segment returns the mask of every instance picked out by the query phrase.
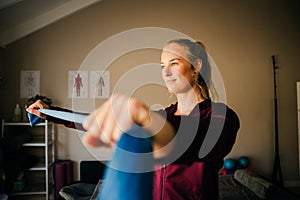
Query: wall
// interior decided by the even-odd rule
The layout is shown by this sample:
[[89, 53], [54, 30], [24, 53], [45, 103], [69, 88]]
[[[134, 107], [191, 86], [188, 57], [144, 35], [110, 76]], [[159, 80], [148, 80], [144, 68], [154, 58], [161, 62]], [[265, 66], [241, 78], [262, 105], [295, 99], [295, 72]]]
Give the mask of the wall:
[[3, 75], [4, 73], [4, 49], [2, 48], [0, 48], [0, 97], [1, 95], [0, 102], [0, 116], [2, 119], [3, 109], [3, 94], [2, 91], [3, 93], [4, 82], [5, 84]]
[[[115, 34], [135, 28], [144, 27], [162, 27], [181, 32], [195, 39], [204, 41], [222, 76], [226, 88], [227, 102], [239, 115], [241, 122], [241, 126], [235, 147], [229, 157], [250, 156], [253, 169], [270, 178], [272, 171], [274, 148], [274, 138], [273, 77], [271, 56], [276, 54], [278, 62], [278, 104], [281, 162], [285, 183], [299, 182], [298, 160], [296, 96], [296, 81], [300, 79], [300, 69], [297, 65], [297, 55], [300, 46], [299, 35], [299, 14], [297, 10], [296, 1], [240, 1], [236, 0], [226, 1], [206, 1], [202, 0], [174, 1], [105, 0], [96, 4], [9, 45], [5, 49], [5, 64], [3, 75], [8, 81], [2, 91], [3, 115], [8, 120], [11, 116], [15, 102], [26, 103], [26, 99], [19, 99], [19, 82], [20, 70], [41, 70], [41, 94], [51, 97], [55, 105], [68, 108], [74, 108], [79, 111], [90, 111], [95, 107], [101, 104], [103, 100], [85, 100], [73, 101], [67, 97], [68, 85], [68, 70], [79, 70], [82, 63], [92, 50], [103, 41]], [[111, 71], [111, 90], [123, 74], [136, 66], [146, 63], [159, 61], [159, 51], [152, 49], [144, 49], [140, 51], [131, 52], [121, 56], [106, 67]], [[94, 158], [81, 143], [78, 132], [57, 125], [57, 148], [58, 158], [65, 158], [75, 160], [77, 165], [80, 160]], [[162, 89], [159, 96], [149, 91], [146, 86], [136, 92], [138, 97], [149, 104], [158, 103], [166, 105], [171, 102], [166, 91]], [[107, 48], [107, 52], [115, 50]], [[103, 58], [99, 54], [99, 61]]]

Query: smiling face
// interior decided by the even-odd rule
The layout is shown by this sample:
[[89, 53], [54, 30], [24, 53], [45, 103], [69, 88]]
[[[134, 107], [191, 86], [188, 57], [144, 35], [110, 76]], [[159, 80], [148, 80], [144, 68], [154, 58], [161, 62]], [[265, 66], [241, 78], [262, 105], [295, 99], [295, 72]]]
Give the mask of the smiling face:
[[162, 76], [168, 89], [170, 93], [176, 94], [188, 92], [190, 90], [195, 86], [195, 80], [193, 76], [193, 75], [195, 71], [191, 66], [187, 59], [187, 55], [186, 50], [185, 48], [178, 45], [169, 45], [164, 48], [161, 57]]

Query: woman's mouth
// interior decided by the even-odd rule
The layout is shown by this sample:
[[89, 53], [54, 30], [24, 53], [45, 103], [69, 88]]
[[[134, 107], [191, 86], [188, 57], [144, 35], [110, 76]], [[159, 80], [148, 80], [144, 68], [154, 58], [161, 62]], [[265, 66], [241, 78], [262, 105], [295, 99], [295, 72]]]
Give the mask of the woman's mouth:
[[169, 79], [171, 80], [167, 80], [166, 83], [172, 83], [176, 81], [176, 79]]

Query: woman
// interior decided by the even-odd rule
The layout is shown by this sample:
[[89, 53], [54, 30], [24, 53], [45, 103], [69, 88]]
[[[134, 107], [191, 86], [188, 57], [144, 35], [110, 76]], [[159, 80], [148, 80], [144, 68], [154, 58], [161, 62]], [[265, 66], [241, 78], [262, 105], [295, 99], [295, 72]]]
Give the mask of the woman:
[[[211, 101], [209, 92], [211, 71], [206, 52], [203, 44], [186, 39], [179, 39], [168, 42], [162, 51], [161, 58], [162, 76], [170, 93], [176, 95], [177, 101], [164, 110], [153, 112], [139, 100], [119, 94], [115, 94], [91, 114], [83, 124], [86, 133], [82, 140], [89, 146], [104, 146], [113, 147], [123, 133], [135, 124], [142, 126], [147, 130], [152, 140], [153, 151], [154, 155], [159, 161], [155, 171], [153, 196], [155, 200], [161, 199], [168, 200], [181, 200], [193, 199], [218, 200], [218, 173], [223, 164], [223, 159], [231, 150], [235, 141], [237, 132], [239, 128], [239, 120], [235, 112], [222, 103], [215, 103]], [[39, 100], [28, 108], [28, 112], [44, 117], [34, 108], [47, 107]], [[66, 126], [71, 127], [70, 123], [63, 122]]]

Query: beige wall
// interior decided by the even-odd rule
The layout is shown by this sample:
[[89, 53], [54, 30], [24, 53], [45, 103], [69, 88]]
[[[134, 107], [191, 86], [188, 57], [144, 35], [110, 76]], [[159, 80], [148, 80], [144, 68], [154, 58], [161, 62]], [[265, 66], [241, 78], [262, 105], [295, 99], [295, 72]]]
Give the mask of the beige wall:
[[[67, 97], [68, 87], [68, 70], [79, 70], [83, 61], [96, 46], [111, 36], [120, 32], [139, 27], [163, 27], [181, 32], [193, 38], [204, 41], [222, 76], [226, 88], [227, 102], [239, 115], [241, 122], [241, 126], [235, 147], [229, 157], [250, 156], [253, 169], [264, 175], [270, 177], [272, 170], [274, 150], [273, 99], [273, 81], [271, 56], [276, 55], [278, 59], [278, 98], [281, 165], [283, 172], [284, 180], [288, 182], [299, 181], [297, 138], [296, 81], [300, 79], [300, 70], [297, 61], [300, 44], [299, 37], [299, 14], [294, 4], [290, 4], [285, 1], [278, 3], [274, 1], [209, 1], [199, 0], [181, 1], [167, 0], [163, 1], [115, 0], [105, 0], [99, 3], [70, 16], [8, 46], [4, 50], [4, 60], [1, 64], [1, 73], [8, 81], [5, 87], [1, 87], [1, 115], [10, 119], [15, 102], [26, 103], [26, 99], [19, 99], [19, 80], [20, 70], [41, 70], [41, 94], [51, 97], [55, 105], [68, 108], [76, 108], [80, 111], [90, 111], [93, 107], [101, 104], [102, 100], [93, 101], [93, 105], [86, 108], [74, 106], [74, 102]], [[111, 71], [111, 90], [122, 75], [134, 67], [146, 63], [159, 61], [159, 51], [148, 49], [136, 52], [131, 52], [119, 58], [106, 67]], [[61, 126], [57, 126], [57, 147], [58, 158], [72, 159], [77, 163], [81, 160], [93, 158], [83, 146], [76, 132]], [[156, 103], [166, 105], [171, 102], [166, 91], [162, 89], [143, 87], [136, 92], [137, 96], [150, 105]], [[89, 105], [91, 99], [75, 101], [76, 105], [80, 104]], [[158, 96], [155, 89], [161, 91]]]

